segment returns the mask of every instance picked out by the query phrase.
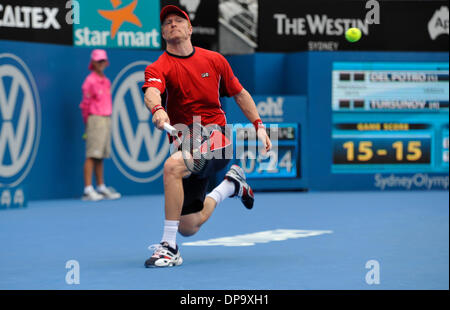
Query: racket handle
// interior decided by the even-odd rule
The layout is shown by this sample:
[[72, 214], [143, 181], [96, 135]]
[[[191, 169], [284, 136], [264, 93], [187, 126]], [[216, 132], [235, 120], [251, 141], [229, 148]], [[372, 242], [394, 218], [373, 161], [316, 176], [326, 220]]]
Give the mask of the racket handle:
[[177, 140], [179, 146], [180, 145], [182, 144], [182, 142], [179, 136], [178, 135], [178, 130], [172, 126], [168, 123], [164, 123], [164, 130], [175, 139]]
[[164, 130], [172, 136], [177, 136], [177, 130], [172, 126], [168, 123], [164, 123]]

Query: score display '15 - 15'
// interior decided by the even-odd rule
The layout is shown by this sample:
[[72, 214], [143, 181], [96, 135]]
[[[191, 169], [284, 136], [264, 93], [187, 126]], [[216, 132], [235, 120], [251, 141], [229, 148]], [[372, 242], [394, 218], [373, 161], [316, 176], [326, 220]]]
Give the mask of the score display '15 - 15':
[[334, 164], [389, 164], [408, 163], [412, 164], [417, 163], [430, 163], [430, 139], [392, 139], [380, 138], [376, 139], [334, 139]]

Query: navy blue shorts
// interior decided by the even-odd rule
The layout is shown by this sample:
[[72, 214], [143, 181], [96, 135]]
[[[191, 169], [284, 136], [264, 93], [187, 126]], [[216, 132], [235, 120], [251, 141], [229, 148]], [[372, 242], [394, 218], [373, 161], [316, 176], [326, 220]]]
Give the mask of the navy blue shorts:
[[[221, 153], [220, 159], [214, 158], [208, 160], [205, 167], [200, 174], [191, 174], [187, 179], [183, 179], [184, 201], [181, 215], [185, 215], [201, 211], [203, 209], [203, 205], [208, 189], [209, 181], [214, 174], [227, 166], [230, 160], [231, 159], [225, 159], [227, 154], [229, 155], [233, 153], [231, 142], [226, 147], [219, 149], [219, 153]], [[222, 136], [225, 133], [225, 127], [221, 127]], [[221, 140], [221, 136], [215, 136]], [[181, 149], [180, 145], [179, 149]]]
[[210, 177], [227, 166], [230, 160], [231, 159], [212, 159], [208, 161], [207, 166], [204, 172], [200, 175], [192, 174], [187, 178], [183, 179], [184, 199], [181, 215], [185, 215], [198, 212], [202, 210], [204, 201], [206, 196], [209, 183]]

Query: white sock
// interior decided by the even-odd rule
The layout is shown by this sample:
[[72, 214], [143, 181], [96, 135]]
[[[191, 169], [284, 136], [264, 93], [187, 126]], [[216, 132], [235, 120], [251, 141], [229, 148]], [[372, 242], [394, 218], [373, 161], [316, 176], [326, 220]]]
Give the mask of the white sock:
[[235, 185], [232, 181], [225, 180], [215, 188], [212, 192], [207, 195], [207, 197], [210, 197], [215, 200], [217, 205], [227, 198], [234, 194], [235, 190]]
[[100, 184], [102, 185], [97, 186], [97, 191], [98, 191], [102, 192], [106, 190], [106, 188], [105, 184]]
[[84, 194], [88, 194], [94, 190], [93, 186], [91, 185], [87, 186], [84, 188]]
[[165, 220], [164, 223], [164, 231], [163, 236], [161, 240], [161, 242], [168, 242], [169, 246], [173, 248], [174, 250], [176, 247], [176, 237], [178, 229], [179, 223], [179, 221], [171, 220]]

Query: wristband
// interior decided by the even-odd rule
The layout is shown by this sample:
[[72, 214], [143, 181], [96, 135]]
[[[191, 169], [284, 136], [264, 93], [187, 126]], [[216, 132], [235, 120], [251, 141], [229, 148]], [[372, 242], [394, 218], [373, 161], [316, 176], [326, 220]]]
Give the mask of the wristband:
[[258, 119], [254, 121], [253, 124], [255, 128], [255, 129], [257, 132], [259, 128], [265, 128], [265, 127], [261, 119]]
[[152, 116], [156, 111], [157, 111], [161, 109], [165, 110], [164, 109], [161, 104], [160, 106], [159, 104], [157, 105], [151, 109]]

